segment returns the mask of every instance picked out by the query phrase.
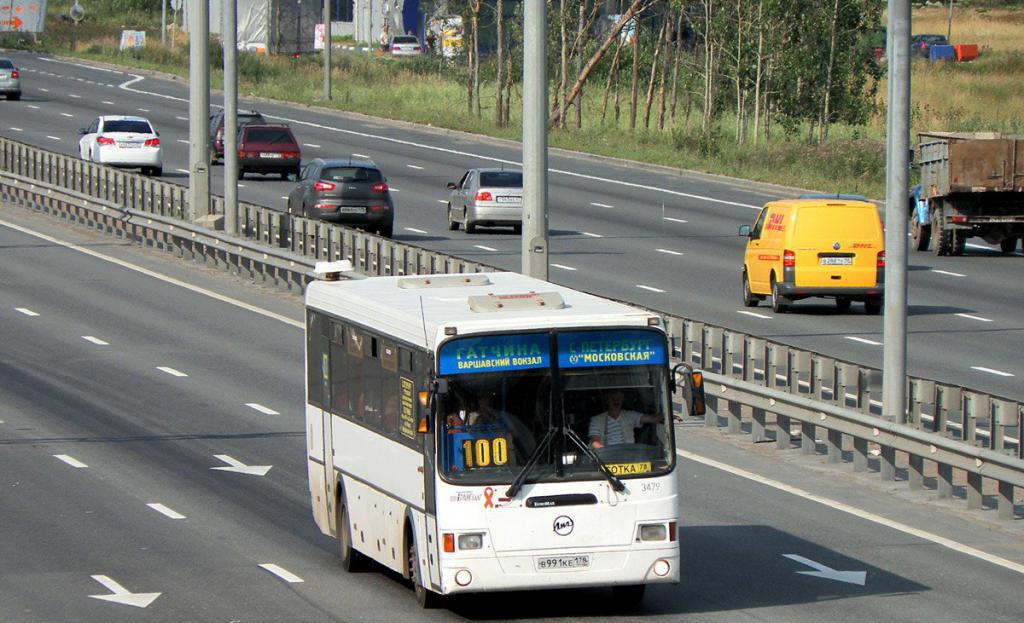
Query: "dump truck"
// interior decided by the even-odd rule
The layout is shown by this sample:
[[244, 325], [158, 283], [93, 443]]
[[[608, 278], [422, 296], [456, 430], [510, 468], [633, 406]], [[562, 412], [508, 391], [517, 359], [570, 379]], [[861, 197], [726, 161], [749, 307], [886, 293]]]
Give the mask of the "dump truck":
[[921, 132], [915, 157], [920, 168], [920, 185], [912, 189], [909, 204], [909, 227], [913, 248], [919, 251], [931, 250], [935, 255], [962, 255], [968, 238], [979, 237], [991, 244], [998, 244], [1003, 253], [1012, 253], [1024, 235], [1024, 135], [1004, 135], [993, 132], [951, 133], [940, 132]]

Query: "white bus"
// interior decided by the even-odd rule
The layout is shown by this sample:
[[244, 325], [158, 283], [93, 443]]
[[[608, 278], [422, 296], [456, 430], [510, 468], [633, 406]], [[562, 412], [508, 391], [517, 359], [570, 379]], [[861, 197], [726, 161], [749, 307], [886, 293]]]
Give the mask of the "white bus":
[[[306, 291], [307, 377], [306, 426], [309, 480], [313, 514], [321, 531], [338, 539], [343, 568], [353, 570], [370, 558], [411, 580], [420, 606], [429, 606], [443, 595], [470, 592], [610, 585], [619, 600], [639, 601], [648, 583], [677, 583], [679, 578], [678, 512], [675, 445], [671, 398], [675, 380], [670, 372], [666, 334], [661, 317], [616, 302], [513, 273], [494, 273], [339, 280], [329, 264]], [[685, 380], [690, 412], [704, 412], [700, 373], [675, 368]]]

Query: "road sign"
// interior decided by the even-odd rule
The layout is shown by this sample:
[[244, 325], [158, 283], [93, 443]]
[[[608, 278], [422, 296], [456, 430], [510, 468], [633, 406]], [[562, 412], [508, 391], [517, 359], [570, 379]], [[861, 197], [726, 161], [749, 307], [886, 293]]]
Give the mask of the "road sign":
[[0, 32], [43, 32], [46, 10], [46, 0], [0, 0]]

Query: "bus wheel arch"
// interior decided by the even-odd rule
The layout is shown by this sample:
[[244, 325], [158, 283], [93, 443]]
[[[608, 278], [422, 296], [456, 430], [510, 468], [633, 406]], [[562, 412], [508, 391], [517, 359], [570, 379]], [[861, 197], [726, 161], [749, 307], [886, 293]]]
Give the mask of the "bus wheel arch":
[[335, 518], [339, 552], [342, 568], [351, 573], [359, 572], [366, 567], [366, 558], [355, 548], [346, 499], [340, 480], [336, 490], [336, 507]]

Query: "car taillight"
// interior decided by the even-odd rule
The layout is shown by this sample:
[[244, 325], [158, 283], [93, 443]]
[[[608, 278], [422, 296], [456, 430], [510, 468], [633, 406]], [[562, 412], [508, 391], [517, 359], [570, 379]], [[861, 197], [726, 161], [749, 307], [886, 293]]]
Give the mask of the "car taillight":
[[421, 51], [421, 47], [418, 45], [416, 46], [414, 46], [413, 49], [415, 51]]
[[783, 257], [783, 267], [795, 267], [795, 253], [790, 250], [784, 250]]
[[319, 180], [313, 184], [314, 190], [319, 191], [330, 191], [335, 189], [336, 185], [330, 182]]
[[876, 268], [885, 268], [885, 251], [878, 251], [876, 262]]
[[160, 145], [160, 142], [158, 138], [150, 138], [152, 139], [147, 139], [144, 144], [145, 146], [150, 147], [156, 147]]
[[114, 139], [109, 137], [103, 136], [99, 136], [96, 140], [97, 144], [102, 145], [114, 145]]
[[952, 223], [959, 224], [966, 224], [968, 221], [968, 217], [965, 215], [955, 215], [950, 218]]
[[376, 212], [374, 213], [385, 212], [388, 210], [388, 206], [384, 205], [373, 205], [369, 207], [370, 212]]
[[255, 157], [256, 152], [251, 152], [244, 150], [238, 150], [238, 157], [241, 158]]
[[475, 196], [476, 201], [491, 201], [492, 197], [491, 193], [487, 191], [478, 191]]
[[10, 75], [12, 79], [15, 78], [19, 78], [19, 73], [17, 70], [13, 70]]
[[384, 193], [388, 192], [389, 189], [387, 183], [376, 183], [371, 186], [371, 189], [373, 192]]

